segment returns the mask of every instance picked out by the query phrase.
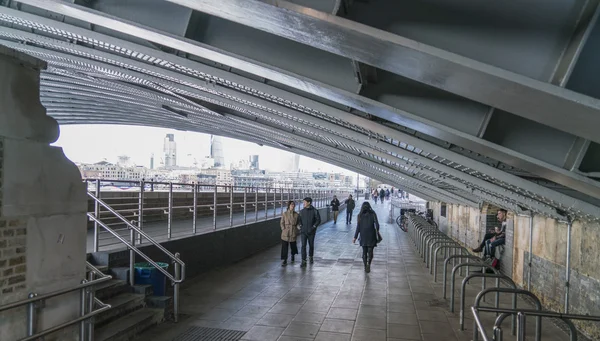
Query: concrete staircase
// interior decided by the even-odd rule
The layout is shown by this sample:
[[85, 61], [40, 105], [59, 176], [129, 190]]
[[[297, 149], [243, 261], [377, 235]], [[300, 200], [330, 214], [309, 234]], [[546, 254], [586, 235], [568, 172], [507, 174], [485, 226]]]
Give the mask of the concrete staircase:
[[173, 301], [172, 297], [154, 296], [151, 285], [139, 285], [129, 286], [127, 272], [111, 269], [105, 265], [94, 265], [105, 274], [113, 275], [113, 279], [99, 286], [96, 291], [96, 297], [103, 302], [112, 305], [111, 309], [97, 316], [94, 321], [96, 341], [127, 341], [131, 340], [144, 331], [171, 318]]

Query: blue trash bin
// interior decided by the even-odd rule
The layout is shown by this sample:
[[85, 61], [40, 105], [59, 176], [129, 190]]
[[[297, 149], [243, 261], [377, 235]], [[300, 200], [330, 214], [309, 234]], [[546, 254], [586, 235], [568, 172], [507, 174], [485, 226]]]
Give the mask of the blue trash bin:
[[[136, 285], [152, 285], [153, 289], [154, 296], [165, 296], [166, 292], [166, 276], [155, 267], [149, 263], [134, 263], [135, 273], [135, 277], [134, 277]], [[167, 263], [160, 263], [159, 261], [158, 265], [166, 271], [170, 265]]]

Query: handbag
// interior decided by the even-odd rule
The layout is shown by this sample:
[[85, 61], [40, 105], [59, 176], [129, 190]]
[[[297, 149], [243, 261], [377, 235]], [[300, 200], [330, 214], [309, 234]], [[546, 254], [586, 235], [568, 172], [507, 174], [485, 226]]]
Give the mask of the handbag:
[[[383, 239], [381, 235], [375, 226], [374, 225], [375, 232], [376, 230], [377, 240], [377, 244], [379, 244]], [[375, 219], [377, 219], [376, 217], [375, 215]]]

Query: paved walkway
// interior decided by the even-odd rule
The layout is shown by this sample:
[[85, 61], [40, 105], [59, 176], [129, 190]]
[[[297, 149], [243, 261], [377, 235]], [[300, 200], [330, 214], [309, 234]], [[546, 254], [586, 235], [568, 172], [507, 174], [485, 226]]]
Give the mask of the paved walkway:
[[[142, 335], [139, 340], [169, 341], [174, 340], [203, 340], [184, 336], [203, 327], [243, 331], [242, 340], [271, 341], [306, 341], [310, 340], [329, 341], [347, 340], [388, 341], [420, 340], [425, 341], [466, 341], [472, 339], [472, 320], [467, 318], [465, 331], [458, 331], [458, 313], [449, 313], [447, 301], [441, 299], [442, 283], [433, 283], [432, 277], [417, 254], [409, 238], [393, 224], [386, 223], [389, 207], [387, 203], [376, 207], [382, 227], [384, 241], [376, 250], [371, 273], [364, 274], [360, 247], [351, 243], [355, 226], [346, 225], [342, 218], [335, 226], [331, 221], [320, 228], [316, 242], [315, 263], [304, 270], [297, 263], [284, 267], [280, 266], [279, 247], [275, 247], [237, 264], [221, 270], [215, 270], [188, 282], [182, 293], [181, 305], [182, 319], [178, 324], [168, 323], [159, 326]], [[568, 340], [567, 335], [544, 320], [543, 340]], [[474, 295], [479, 291], [480, 281], [469, 287], [467, 302], [472, 304]], [[512, 339], [509, 319], [504, 323], [505, 339]], [[484, 319], [490, 333], [495, 316], [488, 314]], [[534, 321], [528, 319], [529, 336], [533, 336]], [[508, 299], [502, 299], [502, 305], [506, 306]]]

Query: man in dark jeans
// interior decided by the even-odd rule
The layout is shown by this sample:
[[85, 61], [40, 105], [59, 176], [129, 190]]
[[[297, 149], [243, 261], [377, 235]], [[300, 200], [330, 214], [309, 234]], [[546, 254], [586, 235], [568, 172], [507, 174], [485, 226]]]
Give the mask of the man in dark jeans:
[[504, 209], [500, 209], [497, 214], [497, 220], [501, 223], [501, 227], [496, 231], [492, 233], [487, 233], [484, 237], [484, 239], [478, 248], [472, 249], [473, 252], [482, 252], [486, 244], [490, 244], [489, 250], [492, 257], [493, 255], [493, 251], [496, 246], [503, 245], [505, 241], [506, 219], [507, 215], [507, 211]]
[[346, 224], [351, 224], [352, 222], [352, 214], [355, 207], [355, 202], [352, 196], [353, 195], [349, 195], [348, 200], [347, 198], [344, 202], [346, 205]]
[[313, 260], [314, 250], [314, 244], [317, 227], [320, 225], [321, 221], [320, 215], [317, 209], [312, 206], [312, 200], [309, 196], [304, 199], [304, 207], [299, 214], [299, 222], [301, 226], [301, 239], [302, 245], [301, 252], [302, 260], [301, 267], [306, 267], [307, 263], [307, 242], [310, 248], [309, 255], [311, 264], [315, 261]]
[[337, 223], [337, 218], [338, 218], [340, 202], [337, 198], [334, 194], [333, 199], [330, 204], [332, 212], [333, 212], [334, 224]]

